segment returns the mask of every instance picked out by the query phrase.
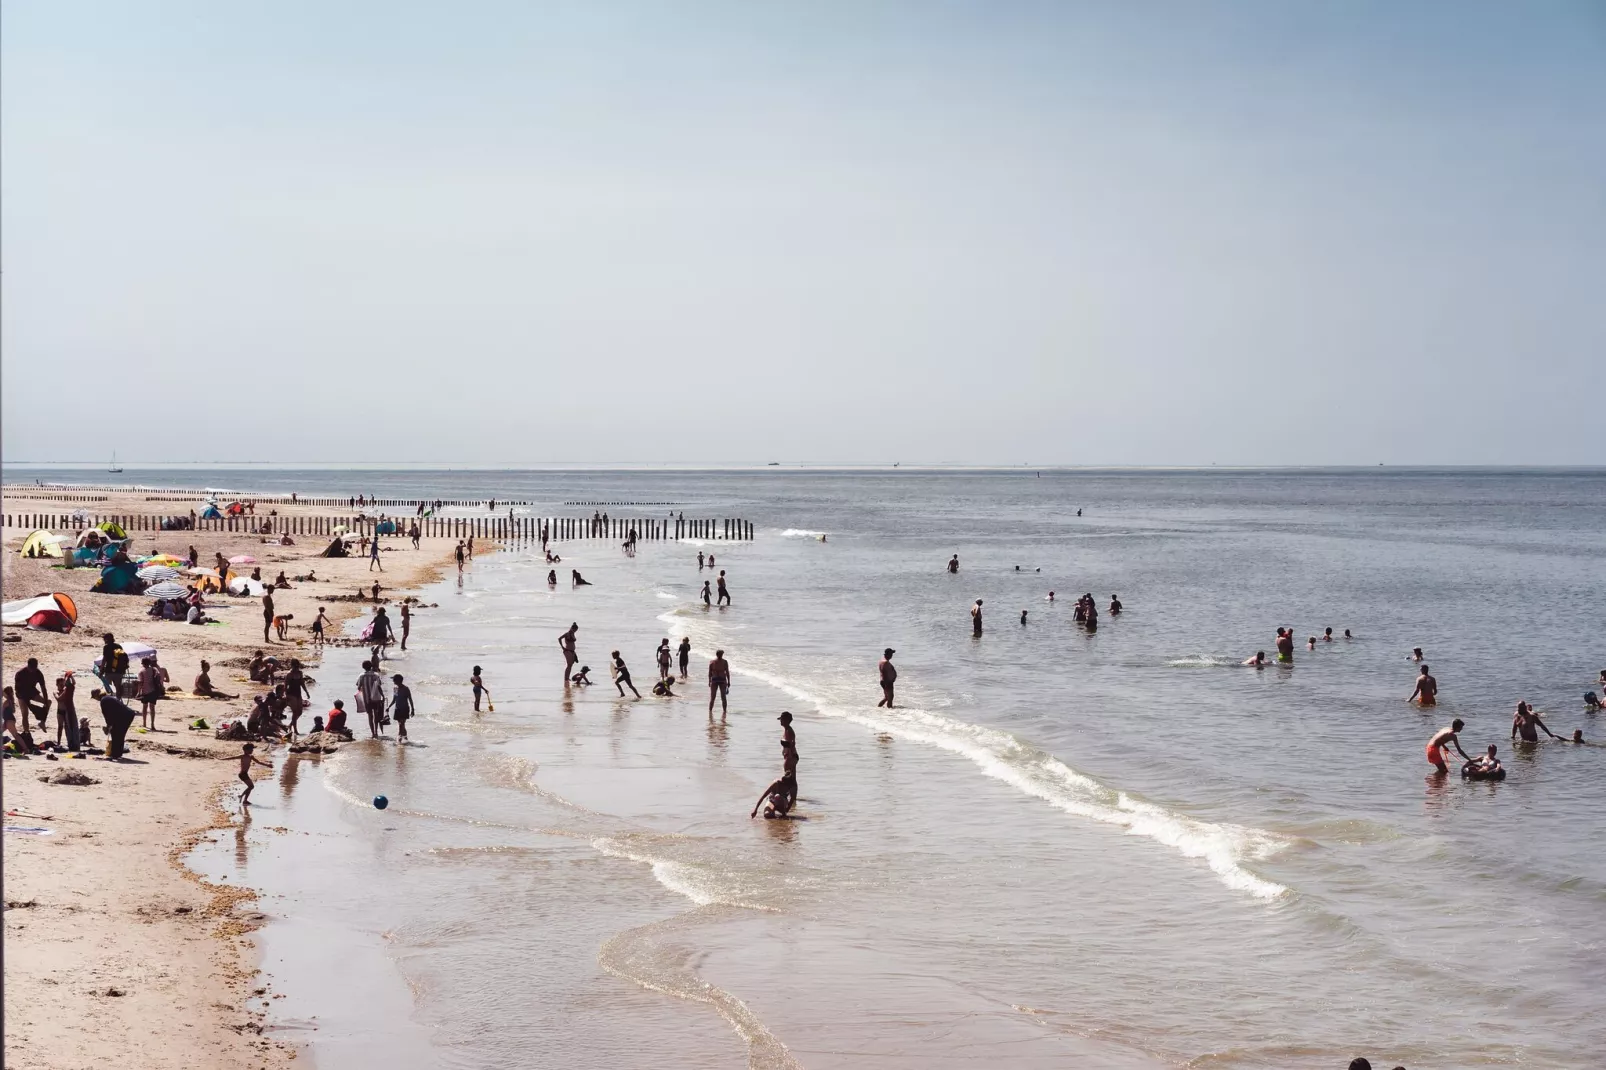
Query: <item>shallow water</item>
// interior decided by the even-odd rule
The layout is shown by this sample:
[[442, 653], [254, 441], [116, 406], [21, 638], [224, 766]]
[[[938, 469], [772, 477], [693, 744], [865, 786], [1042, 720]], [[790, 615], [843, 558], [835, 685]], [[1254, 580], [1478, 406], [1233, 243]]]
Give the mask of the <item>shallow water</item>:
[[[1512, 750], [1509, 709], [1526, 697], [1560, 734], [1606, 732], [1580, 701], [1602, 666], [1606, 473], [1392, 472], [1220, 473], [386, 473], [334, 491], [532, 499], [673, 500], [690, 516], [746, 515], [760, 526], [754, 544], [646, 544], [633, 560], [603, 542], [558, 547], [596, 586], [551, 591], [527, 547], [487, 556], [428, 594], [410, 650], [388, 668], [407, 674], [424, 711], [412, 746], [358, 743], [320, 760], [281, 759], [277, 793], [266, 784], [242, 854], [229, 837], [197, 859], [270, 892], [264, 954], [285, 993], [273, 1011], [324, 1066], [357, 1065], [380, 1044], [396, 1066], [888, 1066], [1331, 1067], [1363, 1053], [1382, 1065], [1588, 1067], [1606, 1060], [1598, 994], [1606, 977], [1606, 749], [1555, 744]], [[607, 650], [622, 649], [641, 688], [656, 676], [652, 651], [660, 637], [690, 635], [697, 655], [685, 698], [619, 701], [606, 675]], [[1501, 785], [1432, 779], [1421, 752], [1432, 730], [1460, 716], [1469, 749], [1497, 741], [1511, 774]], [[778, 711], [797, 713], [803, 822], [752, 821], [747, 810], [778, 769]], [[1238, 666], [1281, 626], [1356, 634], [1261, 672]], [[725, 648], [737, 674], [729, 724], [709, 723], [698, 679], [714, 647]], [[565, 697], [555, 636], [573, 619], [597, 686]], [[697, 601], [699, 547], [730, 571], [734, 606], [710, 612]], [[1410, 647], [1423, 646], [1442, 688], [1439, 710], [1412, 708]], [[1085, 590], [1127, 606], [1091, 636], [1071, 624], [1072, 599]], [[900, 708], [876, 710], [875, 661], [884, 645], [898, 648]], [[320, 700], [349, 694], [357, 651], [330, 652]], [[465, 681], [482, 663], [497, 709], [473, 713]], [[971, 637], [967, 608], [979, 596], [989, 610], [985, 635]], [[273, 476], [310, 493], [330, 474]]]

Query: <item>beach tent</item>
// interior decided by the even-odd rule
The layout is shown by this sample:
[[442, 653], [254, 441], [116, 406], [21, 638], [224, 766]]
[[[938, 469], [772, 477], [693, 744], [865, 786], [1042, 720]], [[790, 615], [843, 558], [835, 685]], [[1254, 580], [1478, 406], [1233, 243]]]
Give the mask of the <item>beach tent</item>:
[[349, 556], [344, 537], [337, 535], [319, 556], [329, 558], [339, 558]]
[[222, 519], [223, 515], [218, 509], [215, 504], [209, 504], [199, 513], [200, 519]]
[[246, 511], [245, 506], [239, 502], [233, 502], [226, 508], [227, 516], [236, 517], [244, 515]]
[[21, 557], [36, 558], [41, 557], [62, 558], [62, 553], [59, 544], [63, 541], [70, 541], [70, 537], [53, 535], [48, 530], [35, 530], [22, 543], [19, 553]]
[[128, 533], [123, 527], [114, 521], [107, 520], [98, 525], [97, 529], [112, 539], [120, 541], [128, 539]]
[[379, 521], [376, 527], [376, 534], [395, 534], [397, 531], [397, 526], [395, 522], [390, 520]]
[[19, 625], [38, 630], [45, 630], [69, 633], [77, 620], [78, 612], [72, 598], [64, 593], [56, 593], [4, 603], [0, 610], [0, 617], [5, 625]]
[[101, 577], [92, 588], [92, 592], [119, 594], [136, 593], [139, 584], [136, 565], [130, 561], [106, 566], [102, 569]]
[[230, 593], [259, 597], [263, 595], [267, 589], [264, 583], [246, 576], [233, 576], [228, 583], [228, 589]]

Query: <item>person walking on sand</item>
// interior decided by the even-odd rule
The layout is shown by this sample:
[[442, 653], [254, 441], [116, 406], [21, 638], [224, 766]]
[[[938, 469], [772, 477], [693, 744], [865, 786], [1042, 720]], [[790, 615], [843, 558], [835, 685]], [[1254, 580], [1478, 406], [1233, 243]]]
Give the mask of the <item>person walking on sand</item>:
[[1453, 746], [1465, 761], [1473, 760], [1463, 751], [1457, 734], [1464, 728], [1464, 722], [1460, 719], [1455, 719], [1450, 727], [1441, 729], [1431, 738], [1426, 747], [1426, 759], [1440, 774], [1447, 774], [1448, 770], [1445, 760], [1444, 750], [1445, 746]]
[[1436, 698], [1438, 687], [1436, 679], [1429, 673], [1429, 667], [1422, 663], [1415, 685], [1408, 702], [1414, 700], [1418, 702], [1421, 707], [1428, 707], [1436, 705]]
[[563, 673], [563, 677], [566, 687], [570, 680], [573, 667], [578, 662], [577, 647], [577, 634], [579, 627], [577, 623], [571, 623], [570, 627], [558, 637], [558, 644], [563, 654], [565, 662]]
[[408, 737], [406, 726], [407, 721], [413, 717], [415, 712], [410, 688], [405, 685], [403, 676], [395, 673], [392, 677], [393, 691], [390, 706], [391, 711], [398, 728], [398, 741], [406, 741]]
[[877, 707], [893, 708], [894, 688], [898, 673], [891, 660], [896, 651], [892, 648], [885, 648], [883, 658], [878, 665], [880, 684], [883, 695], [882, 700], [877, 703]]
[[672, 652], [670, 648], [670, 641], [668, 637], [664, 637], [658, 647], [656, 653], [656, 658], [661, 680], [668, 679], [672, 674]]
[[684, 637], [677, 648], [679, 675], [682, 680], [688, 677], [689, 659], [691, 649], [691, 643], [689, 637]]
[[481, 666], [475, 664], [470, 681], [473, 697], [473, 712], [479, 712], [482, 696], [489, 698], [489, 692], [483, 683]]
[[315, 644], [321, 645], [325, 644], [325, 634], [326, 626], [330, 623], [324, 606], [320, 605], [314, 621], [311, 627], [312, 639]]
[[717, 604], [721, 606], [728, 606], [731, 601], [726, 582], [726, 575], [725, 570], [720, 569], [717, 579], [717, 589], [718, 593]]
[[248, 742], [243, 745], [242, 752], [238, 755], [222, 755], [217, 760], [225, 761], [240, 761], [238, 779], [246, 786], [239, 799], [243, 808], [250, 805], [250, 799], [255, 783], [249, 774], [252, 763], [271, 770], [273, 765], [254, 756], [254, 744]]
[[611, 652], [612, 666], [612, 673], [619, 695], [623, 697], [625, 687], [629, 687], [635, 697], [640, 698], [640, 694], [634, 686], [628, 669], [619, 650], [615, 650]]
[[377, 565], [379, 571], [384, 572], [382, 563], [380, 560], [380, 541], [376, 529], [376, 533], [370, 548], [369, 561], [369, 571], [373, 571]]
[[152, 730], [156, 729], [156, 703], [163, 698], [164, 690], [162, 675], [153, 658], [147, 657], [142, 659], [142, 667], [137, 677], [137, 688], [141, 703], [140, 718], [142, 727]]
[[728, 694], [730, 683], [730, 667], [724, 656], [724, 650], [716, 650], [715, 658], [710, 662], [708, 673], [710, 693], [708, 712], [711, 720], [715, 699], [720, 700], [722, 719], [728, 715]]
[[457, 570], [460, 575], [464, 571], [465, 555], [464, 544], [462, 540], [459, 540], [454, 552]]
[[977, 599], [970, 612], [973, 624], [973, 636], [980, 637], [983, 633], [983, 600]]

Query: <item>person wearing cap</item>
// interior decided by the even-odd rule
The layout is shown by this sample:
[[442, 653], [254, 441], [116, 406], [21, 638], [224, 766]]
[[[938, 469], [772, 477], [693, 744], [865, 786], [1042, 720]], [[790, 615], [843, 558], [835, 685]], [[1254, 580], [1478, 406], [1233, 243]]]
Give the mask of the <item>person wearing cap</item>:
[[880, 684], [883, 694], [883, 699], [877, 703], [877, 707], [893, 708], [894, 687], [897, 676], [897, 671], [891, 660], [895, 653], [894, 649], [889, 647], [884, 649], [884, 656], [878, 665]]

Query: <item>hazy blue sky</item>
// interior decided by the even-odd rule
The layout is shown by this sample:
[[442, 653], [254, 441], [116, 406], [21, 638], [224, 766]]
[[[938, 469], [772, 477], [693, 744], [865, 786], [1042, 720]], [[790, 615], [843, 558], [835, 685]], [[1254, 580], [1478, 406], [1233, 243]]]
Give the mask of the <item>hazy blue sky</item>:
[[0, 17], [4, 448], [7, 459], [252, 460], [1095, 463], [1606, 463], [1606, 4], [1584, 3], [547, 3], [99, 3], [7, 2]]

